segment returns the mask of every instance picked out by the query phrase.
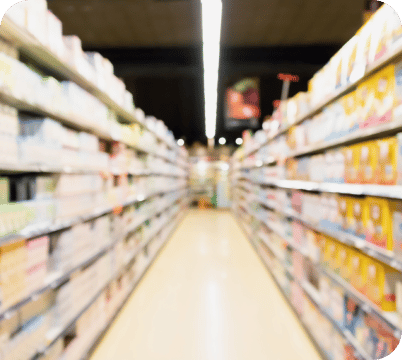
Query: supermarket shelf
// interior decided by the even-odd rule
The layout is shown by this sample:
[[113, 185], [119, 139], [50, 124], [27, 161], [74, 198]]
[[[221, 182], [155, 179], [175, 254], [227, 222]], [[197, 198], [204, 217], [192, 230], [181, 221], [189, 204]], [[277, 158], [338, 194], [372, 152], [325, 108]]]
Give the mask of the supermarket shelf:
[[[355, 356], [362, 360], [374, 360], [366, 354], [364, 350], [352, 335], [347, 331], [342, 330], [330, 315], [323, 308], [320, 304], [318, 294], [314, 293], [306, 284], [302, 284], [294, 277], [293, 272], [283, 262], [280, 257], [279, 259], [282, 266], [287, 273], [303, 290], [309, 297], [321, 313], [333, 324], [335, 328], [355, 350]], [[281, 291], [284, 297], [288, 302], [290, 307], [295, 313], [301, 324], [309, 336], [311, 340], [323, 358], [329, 359], [325, 352], [317, 342], [307, 326], [296, 311], [287, 295], [285, 290], [269, 266], [261, 255], [256, 245], [251, 238], [250, 234], [244, 229], [244, 224], [239, 217], [238, 222], [242, 228], [253, 247], [260, 258], [263, 264], [271, 275], [276, 284]], [[272, 246], [268, 246], [275, 256], [277, 257], [277, 253], [272, 251], [273, 250]]]
[[[18, 99], [12, 95], [6, 93], [0, 89], [0, 101], [19, 110], [34, 113], [42, 116], [51, 118], [60, 122], [65, 125], [72, 127], [78, 130], [82, 130], [87, 131], [105, 140], [111, 141], [113, 140], [122, 142], [137, 151], [150, 154], [154, 156], [159, 157], [179, 167], [183, 167], [183, 164], [179, 163], [164, 155], [146, 149], [138, 145], [135, 145], [129, 142], [124, 142], [123, 140], [112, 135], [112, 130], [107, 131], [103, 131], [95, 126], [85, 125], [87, 121], [83, 119], [76, 118], [76, 116], [70, 117], [52, 111], [44, 108], [38, 105], [30, 104], [28, 102]], [[54, 172], [61, 172], [59, 168]]]
[[111, 212], [116, 208], [129, 206], [137, 202], [148, 200], [152, 197], [186, 189], [187, 186], [167, 190], [159, 191], [146, 195], [138, 195], [127, 200], [122, 204], [114, 206], [109, 206], [105, 208], [96, 209], [96, 210], [88, 214], [63, 221], [59, 221], [54, 224], [48, 224], [48, 223], [29, 226], [22, 230], [17, 234], [8, 235], [0, 238], [0, 246], [6, 243], [23, 239], [27, 239], [45, 235], [54, 232], [71, 227], [76, 224], [94, 219]]
[[99, 170], [95, 170], [80, 168], [75, 168], [67, 166], [63, 167], [59, 167], [45, 164], [38, 165], [24, 164], [12, 164], [0, 163], [0, 173], [48, 173], [81, 174], [90, 174], [102, 172]]
[[[384, 312], [363, 295], [357, 291], [348, 283], [338, 276], [332, 273], [320, 266], [319, 270], [341, 286], [360, 304], [365, 312], [372, 314], [386, 323], [390, 328], [394, 330], [396, 338], [400, 338], [402, 335], [402, 322], [397, 315], [398, 314]], [[254, 215], [252, 212], [248, 211], [253, 217], [260, 221], [284, 240], [293, 248], [306, 257], [309, 257], [308, 252], [302, 247], [286, 237], [275, 225], [261, 219]], [[270, 249], [278, 259], [282, 258], [265, 237], [261, 237], [261, 239]]]
[[178, 146], [168, 141], [152, 130], [145, 124], [139, 121], [136, 117], [114, 101], [109, 95], [102, 91], [94, 84], [88, 80], [77, 71], [62, 61], [54, 54], [37, 40], [34, 36], [14, 23], [6, 14], [1, 22], [0, 31], [0, 36], [17, 45], [21, 52], [31, 58], [36, 62], [58, 76], [63, 79], [72, 81], [87, 91], [95, 96], [106, 105], [117, 113], [122, 120], [127, 123], [138, 123], [144, 127], [153, 134], [160, 141], [164, 143], [172, 149], [178, 150]]
[[[259, 151], [262, 147], [266, 145], [279, 136], [289, 131], [290, 128], [310, 118], [323, 110], [327, 106], [333, 102], [349, 92], [358, 85], [364, 81], [367, 77], [371, 75], [402, 55], [402, 51], [401, 47], [398, 47], [369, 66], [366, 70], [364, 76], [363, 76], [355, 82], [348, 85], [340, 89], [334, 94], [329, 98], [322, 102], [309, 112], [298, 119], [292, 125], [288, 126], [283, 129], [278, 131], [278, 133], [270, 138], [265, 142], [259, 146], [250, 150], [244, 154], [244, 158], [248, 157]], [[297, 154], [292, 156], [298, 156]], [[397, 129], [393, 129], [394, 131]]]
[[308, 181], [290, 180], [274, 180], [256, 181], [248, 180], [251, 182], [258, 185], [263, 185], [274, 186], [279, 188], [300, 190], [331, 193], [338, 193], [348, 195], [382, 197], [396, 199], [402, 199], [402, 185], [382, 185], [360, 184], [350, 184], [328, 183], [320, 183]]
[[183, 175], [165, 172], [160, 172], [152, 170], [143, 170], [145, 171], [137, 172], [129, 172], [130, 175], [141, 177], [140, 176], [156, 176], [167, 177], [182, 178], [186, 178], [189, 176], [187, 175]]
[[399, 271], [402, 271], [402, 260], [395, 259], [393, 251], [382, 249], [370, 243], [365, 240], [347, 232], [335, 229], [329, 229], [319, 225], [312, 223], [295, 212], [291, 209], [284, 209], [280, 208], [273, 203], [266, 200], [265, 201], [255, 198], [254, 200], [261, 204], [278, 212], [285, 216], [290, 217], [302, 223], [313, 230], [333, 238], [347, 245], [358, 249], [371, 257], [376, 259], [385, 264]]
[[402, 121], [396, 121], [381, 125], [370, 128], [357, 130], [349, 135], [330, 141], [326, 141], [319, 145], [315, 145], [309, 146], [299, 151], [295, 151], [290, 153], [288, 157], [298, 157], [302, 156], [317, 153], [329, 149], [343, 145], [347, 145], [358, 142], [371, 139], [373, 138], [382, 137], [394, 134], [402, 130]]
[[[99, 297], [111, 282], [118, 278], [128, 265], [141, 251], [136, 251], [132, 256], [130, 260], [126, 262], [113, 278], [104, 285], [100, 291], [92, 298], [88, 304], [84, 306], [76, 316], [67, 324], [61, 329], [54, 329], [50, 331], [50, 335], [48, 339], [48, 346], [44, 349], [40, 349], [39, 354], [40, 355], [44, 354], [57, 340], [65, 335], [71, 328], [76, 322], [85, 312]], [[143, 272], [135, 282], [133, 288], [134, 289], [141, 279], [141, 278], [144, 273], [149, 267], [158, 254], [158, 253], [152, 258], [151, 258]], [[167, 222], [162, 225], [164, 226], [159, 228], [158, 232], [151, 237], [147, 240], [147, 244], [141, 247], [141, 250], [151, 241], [155, 239], [157, 236], [163, 229]], [[174, 218], [180, 211], [179, 209], [172, 218]]]
[[41, 288], [36, 290], [31, 294], [12, 306], [5, 309], [0, 313], [0, 321], [12, 317], [13, 313], [23, 306], [32, 301], [34, 301], [42, 294], [48, 290], [56, 288], [69, 279], [72, 274], [76, 271], [87, 266], [103, 256], [105, 254], [115, 245], [109, 245], [105, 248], [99, 251], [71, 269], [63, 274], [58, 273], [56, 274], [51, 274], [46, 281], [44, 286]]
[[[18, 110], [23, 111], [34, 113], [47, 117], [51, 118], [60, 122], [65, 125], [73, 127], [80, 130], [85, 130], [90, 132], [106, 140], [112, 140], [112, 136], [108, 133], [94, 127], [82, 125], [87, 121], [84, 119], [77, 119], [74, 115], [74, 119], [67, 117], [64, 115], [53, 112], [42, 107], [38, 105], [30, 104], [28, 102], [18, 99], [12, 95], [5, 93], [2, 88], [0, 91], [0, 101], [18, 109]], [[0, 33], [2, 27], [0, 25]]]
[[390, 328], [394, 330], [394, 334], [396, 338], [400, 339], [402, 335], [402, 324], [397, 314], [395, 313], [382, 311], [379, 307], [374, 304], [367, 298], [352, 287], [349, 283], [344, 280], [339, 276], [321, 267], [321, 271], [333, 281], [345, 289], [349, 295], [353, 297], [356, 302], [360, 305], [365, 312], [371, 314], [384, 321]]
[[[66, 272], [61, 274], [59, 273], [49, 275], [43, 287], [34, 291], [34, 292], [15, 304], [0, 312], [0, 321], [5, 318], [11, 317], [13, 312], [28, 303], [34, 300], [40, 295], [50, 289], [54, 289], [56, 288], [68, 280], [72, 274], [78, 270], [86, 267], [101, 257], [114, 248], [118, 240], [92, 255]], [[175, 201], [170, 203], [169, 205], [147, 217], [140, 222], [136, 223], [135, 227], [133, 227], [127, 230], [127, 234], [139, 228], [145, 222], [157, 216], [165, 211], [180, 199], [176, 199]], [[130, 256], [130, 260], [134, 257], [148, 244], [150, 240], [146, 240], [143, 244], [139, 245], [135, 253]], [[151, 238], [155, 235], [154, 233]]]

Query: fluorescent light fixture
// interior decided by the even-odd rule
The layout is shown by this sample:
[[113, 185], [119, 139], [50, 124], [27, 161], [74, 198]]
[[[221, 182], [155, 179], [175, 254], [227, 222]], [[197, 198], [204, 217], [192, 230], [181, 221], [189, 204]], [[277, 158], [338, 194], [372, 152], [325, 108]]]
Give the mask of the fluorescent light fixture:
[[225, 145], [226, 143], [226, 139], [222, 137], [219, 139], [219, 144], [221, 145]]
[[204, 84], [205, 114], [205, 125], [207, 138], [211, 139], [215, 137], [216, 129], [218, 86], [218, 76], [219, 68], [220, 46], [222, 11], [222, 4], [221, 0], [201, 0], [202, 6], [202, 19], [203, 43]]
[[183, 139], [179, 139], [178, 141], [177, 139], [177, 143], [179, 146], [183, 146], [184, 144], [184, 140]]
[[242, 145], [243, 143], [243, 139], [241, 138], [237, 138], [236, 141], [237, 146], [238, 145]]

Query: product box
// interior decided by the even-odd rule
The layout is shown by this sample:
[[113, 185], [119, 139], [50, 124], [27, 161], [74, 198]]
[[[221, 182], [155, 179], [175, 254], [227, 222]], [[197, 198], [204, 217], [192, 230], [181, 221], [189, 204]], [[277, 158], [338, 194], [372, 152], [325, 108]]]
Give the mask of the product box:
[[357, 106], [357, 98], [356, 91], [352, 91], [344, 96], [341, 100], [341, 105], [342, 103], [345, 119], [343, 120], [345, 125], [345, 132], [346, 130], [345, 136], [347, 133], [351, 133], [359, 129], [359, 122]]
[[350, 270], [351, 282], [352, 286], [361, 293], [365, 294], [367, 285], [367, 265], [368, 261], [366, 256], [362, 254], [357, 250], [350, 249], [350, 264], [351, 272]]
[[340, 228], [344, 231], [348, 231], [349, 229], [349, 219], [351, 212], [352, 200], [350, 197], [344, 196], [339, 196], [338, 199], [338, 218], [337, 222], [340, 226]]
[[339, 327], [343, 328], [344, 322], [344, 295], [345, 297], [344, 289], [340, 286], [333, 284], [331, 291], [331, 309], [332, 317], [338, 325]]
[[392, 137], [376, 141], [376, 144], [378, 156], [378, 161], [375, 176], [376, 180], [374, 181], [378, 184], [387, 185], [395, 185], [397, 182], [397, 172], [398, 160], [402, 160], [402, 158], [398, 159], [398, 137]]
[[375, 113], [375, 109], [376, 87], [377, 85], [372, 77], [369, 77], [360, 84], [358, 86], [356, 92], [356, 103], [358, 120], [359, 124], [359, 128], [363, 128], [367, 127], [366, 122], [370, 123], [370, 119], [374, 117]]
[[365, 127], [369, 126], [377, 126], [386, 123], [391, 122], [392, 118], [393, 108], [395, 104], [395, 90], [396, 86], [395, 77], [395, 68], [394, 63], [386, 67], [373, 76], [373, 81], [375, 85], [376, 92], [375, 93], [375, 103], [374, 107], [375, 111], [372, 118], [368, 118], [365, 123]]
[[397, 312], [399, 316], [400, 319], [402, 319], [402, 281], [398, 280], [397, 279], [396, 286], [396, 302]]
[[63, 28], [62, 23], [49, 9], [46, 14], [47, 26], [47, 45], [52, 52], [59, 58], [64, 61], [66, 56], [66, 50], [65, 45], [63, 39]]
[[360, 78], [358, 72], [358, 48], [360, 39], [359, 33], [354, 36], [345, 44], [343, 48], [344, 57], [342, 65], [342, 76], [344, 84], [348, 84], [352, 83], [356, 81]]
[[391, 202], [387, 199], [381, 198], [367, 197], [366, 202], [365, 222], [366, 236], [367, 241], [381, 248], [392, 251], [393, 250], [392, 227]]
[[47, 25], [47, 0], [27, 0], [26, 25], [26, 29], [40, 41], [43, 45], [47, 45], [47, 34], [48, 30]]
[[343, 326], [346, 330], [350, 331], [351, 334], [355, 336], [356, 334], [356, 329], [359, 322], [359, 320], [362, 315], [362, 313], [359, 305], [351, 298], [347, 295], [345, 295], [344, 300], [344, 319]]
[[331, 238], [327, 237], [325, 237], [325, 244], [323, 260], [323, 264], [326, 268], [327, 267], [333, 271], [335, 271], [336, 267], [336, 262], [338, 247], [338, 242]]
[[[398, 42], [398, 38], [397, 34], [401, 32], [401, 24], [399, 18], [393, 8], [385, 4], [375, 13], [373, 21], [374, 21], [374, 25], [378, 30], [374, 34], [370, 53], [370, 57], [372, 61], [377, 61], [379, 60], [395, 48], [395, 42]], [[398, 18], [399, 24], [397, 21]]]
[[365, 219], [364, 215], [366, 210], [366, 201], [362, 198], [354, 197], [349, 198], [350, 203], [348, 215], [348, 227], [350, 232], [354, 235], [363, 239], [365, 238]]
[[339, 269], [339, 274], [345, 281], [350, 282], [351, 280], [351, 265], [350, 267], [351, 255], [350, 248], [344, 245], [340, 247], [340, 248], [337, 255], [337, 261], [338, 265], [337, 266]]
[[385, 324], [380, 323], [380, 325], [378, 328], [378, 334], [379, 342], [377, 346], [376, 351], [375, 358], [380, 359], [384, 358], [394, 352], [397, 347], [398, 347], [400, 340], [394, 336], [394, 332], [389, 329]]
[[363, 143], [358, 146], [358, 152], [359, 156], [358, 157], [359, 161], [358, 168], [358, 183], [367, 184], [371, 184], [375, 182], [375, 170], [377, 166], [378, 160], [378, 156], [376, 143], [373, 141], [370, 141]]
[[367, 273], [367, 288], [366, 295], [370, 300], [384, 311], [395, 312], [396, 310], [396, 282], [401, 279], [401, 274], [397, 271], [371, 258], [367, 258], [367, 265], [366, 269]]
[[359, 148], [358, 144], [353, 146], [345, 147], [343, 150], [344, 154], [345, 168], [345, 182], [348, 183], [358, 183], [359, 181], [358, 173], [359, 167]]

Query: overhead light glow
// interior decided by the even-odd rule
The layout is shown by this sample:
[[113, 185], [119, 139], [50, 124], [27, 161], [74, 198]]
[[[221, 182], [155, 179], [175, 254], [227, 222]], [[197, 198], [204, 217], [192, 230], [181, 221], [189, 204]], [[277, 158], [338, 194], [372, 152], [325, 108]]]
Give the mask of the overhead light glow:
[[237, 138], [236, 141], [237, 146], [238, 145], [242, 145], [243, 143], [243, 139], [241, 138]]
[[261, 160], [257, 160], [255, 164], [256, 164], [257, 167], [262, 167], [263, 163]]
[[222, 137], [219, 139], [219, 144], [221, 145], [225, 145], [226, 143], [226, 139]]
[[179, 146], [183, 146], [184, 144], [184, 140], [183, 139], [179, 139], [178, 141], [177, 139], [177, 143]]
[[222, 8], [222, 4], [221, 0], [201, 0], [202, 6], [202, 19], [203, 43], [204, 84], [205, 114], [205, 125], [207, 138], [211, 139], [215, 137], [216, 127], [218, 88], [218, 76], [219, 68], [220, 46], [221, 30]]

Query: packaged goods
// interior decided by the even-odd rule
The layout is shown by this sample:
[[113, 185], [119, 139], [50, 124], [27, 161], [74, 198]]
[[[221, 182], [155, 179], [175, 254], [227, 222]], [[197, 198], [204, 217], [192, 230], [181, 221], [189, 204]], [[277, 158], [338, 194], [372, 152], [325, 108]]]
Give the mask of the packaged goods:
[[342, 230], [347, 231], [349, 230], [349, 221], [350, 215], [352, 211], [351, 207], [352, 203], [350, 198], [345, 196], [339, 196], [338, 199], [338, 221], [337, 221], [340, 226]]
[[390, 185], [395, 185], [397, 182], [397, 178], [398, 154], [398, 137], [393, 137], [391, 138], [383, 139], [376, 142], [377, 151], [378, 155], [378, 162], [375, 175], [377, 184]]
[[337, 254], [337, 268], [339, 268], [339, 274], [342, 278], [348, 282], [350, 282], [351, 278], [351, 265], [350, 267], [351, 255], [350, 248], [344, 245], [341, 245]]
[[344, 326], [351, 334], [355, 336], [356, 334], [356, 329], [362, 315], [362, 312], [359, 305], [351, 298], [347, 295], [345, 295], [344, 300]]
[[387, 250], [393, 250], [392, 227], [392, 221], [393, 203], [386, 199], [378, 198], [368, 197], [367, 200], [366, 221], [365, 219], [366, 227], [366, 240], [377, 246]]
[[345, 182], [348, 183], [355, 183], [359, 181], [359, 175], [358, 177], [359, 167], [359, 147], [356, 145], [352, 146], [350, 146], [343, 149], [344, 154], [345, 168]]
[[351, 197], [349, 201], [350, 201], [348, 216], [348, 228], [351, 233], [356, 236], [361, 238], [365, 238], [365, 212], [366, 202], [364, 199]]
[[386, 54], [390, 51], [392, 38], [393, 24], [389, 20], [393, 18], [395, 13], [393, 9], [386, 5], [380, 8], [375, 14], [373, 18], [373, 26], [378, 30], [373, 33], [370, 52], [370, 62], [374, 62], [379, 60]]
[[367, 261], [368, 263], [367, 257], [360, 253], [359, 251], [351, 249], [350, 252], [350, 265], [351, 269], [350, 273], [351, 277], [351, 284], [359, 291], [365, 295], [367, 284]]
[[337, 249], [337, 245], [338, 243], [333, 239], [325, 236], [324, 246], [323, 263], [324, 266], [327, 267], [333, 271], [335, 271], [336, 267]]
[[345, 125], [344, 126], [345, 130], [343, 133], [343, 137], [358, 130], [359, 128], [359, 120], [357, 106], [357, 100], [356, 91], [352, 91], [341, 98], [341, 103], [343, 107], [344, 117], [343, 121]]
[[[26, 0], [26, 29], [34, 35], [43, 45], [47, 45], [47, 35], [48, 31], [47, 24], [47, 15], [48, 11], [47, 6], [47, 0]], [[16, 5], [19, 6], [19, 4]]]
[[369, 299], [384, 311], [392, 312], [396, 311], [396, 284], [398, 279], [401, 280], [401, 276], [396, 270], [389, 267], [382, 263], [370, 258], [367, 258], [367, 264], [366, 268], [367, 274], [367, 281], [366, 294]]
[[382, 124], [387, 123], [392, 121], [392, 112], [395, 102], [395, 66], [392, 64], [381, 70], [372, 77], [373, 86], [374, 86], [376, 90], [375, 94], [374, 113], [371, 117], [367, 118], [364, 124], [364, 127], [377, 126]]
[[66, 50], [65, 45], [63, 39], [63, 29], [61, 21], [48, 9], [46, 17], [47, 35], [47, 39], [46, 43], [50, 50], [57, 56], [64, 61], [66, 57]]
[[398, 315], [401, 320], [402, 316], [402, 281], [398, 280], [396, 283], [396, 306]]
[[369, 184], [374, 183], [375, 177], [375, 170], [377, 166], [377, 162], [378, 156], [376, 142], [371, 141], [360, 144], [358, 147], [359, 160], [358, 169], [358, 179], [359, 183]]
[[359, 85], [356, 90], [356, 104], [357, 110], [356, 108], [358, 118], [359, 128], [363, 128], [366, 127], [366, 123], [367, 119], [373, 119], [375, 112], [374, 105], [375, 107], [376, 85], [372, 78], [368, 78]]

